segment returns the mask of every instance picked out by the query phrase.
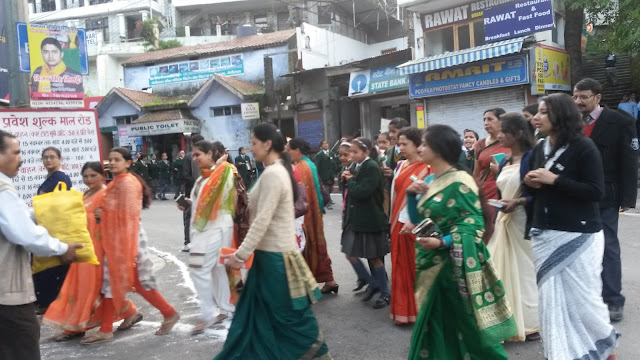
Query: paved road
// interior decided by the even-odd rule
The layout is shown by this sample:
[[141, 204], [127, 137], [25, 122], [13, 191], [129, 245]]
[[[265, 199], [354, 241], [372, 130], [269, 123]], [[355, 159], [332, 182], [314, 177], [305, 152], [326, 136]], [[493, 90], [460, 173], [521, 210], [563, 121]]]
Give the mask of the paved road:
[[[153, 334], [162, 319], [158, 312], [136, 294], [131, 297], [144, 314], [145, 320], [127, 332], [116, 332], [116, 339], [112, 342], [85, 347], [74, 341], [66, 343], [56, 343], [49, 340], [55, 331], [43, 326], [41, 344], [43, 359], [48, 360], [87, 359], [135, 360], [161, 359], [210, 360], [221, 349], [229, 323], [208, 330], [204, 335], [190, 336], [189, 331], [198, 313], [198, 303], [185, 264], [188, 255], [178, 252], [182, 242], [182, 216], [171, 201], [156, 201], [149, 210], [143, 211], [143, 222], [154, 250], [154, 261], [161, 292], [180, 312], [182, 319], [170, 336], [158, 337]], [[388, 309], [374, 310], [367, 304], [361, 303], [358, 296], [350, 292], [355, 280], [354, 272], [340, 251], [339, 243], [340, 229], [340, 212], [337, 208], [325, 215], [325, 227], [335, 278], [341, 285], [339, 295], [326, 296], [313, 308], [324, 332], [333, 357], [337, 359], [353, 359], [382, 360], [407, 358], [412, 328], [395, 326], [388, 319]], [[627, 297], [625, 320], [616, 326], [623, 335], [618, 358], [622, 360], [638, 358], [640, 343], [633, 340], [640, 331], [640, 323], [633, 320], [639, 318], [640, 308], [640, 268], [635, 262], [640, 256], [640, 244], [636, 240], [640, 234], [640, 212], [632, 210], [630, 214], [621, 217], [620, 227], [623, 255], [624, 292]], [[542, 358], [542, 343], [505, 344], [510, 359], [537, 360]]]

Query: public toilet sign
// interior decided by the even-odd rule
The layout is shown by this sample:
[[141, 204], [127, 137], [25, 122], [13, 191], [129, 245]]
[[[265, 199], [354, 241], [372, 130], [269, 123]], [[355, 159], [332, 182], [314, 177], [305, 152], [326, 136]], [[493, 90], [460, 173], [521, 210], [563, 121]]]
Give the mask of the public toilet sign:
[[390, 90], [404, 89], [408, 88], [409, 84], [408, 76], [398, 76], [396, 69], [397, 65], [392, 65], [363, 71], [354, 72], [350, 74], [349, 96], [373, 93]]
[[485, 42], [490, 42], [503, 40], [511, 38], [524, 36], [538, 32], [553, 29], [555, 25], [554, 18], [552, 0], [523, 0], [488, 9], [484, 11]]
[[410, 78], [410, 98], [419, 98], [466, 92], [525, 84], [529, 83], [528, 61], [526, 55], [517, 55], [478, 62], [422, 73], [413, 74]]
[[196, 133], [200, 131], [200, 122], [196, 120], [174, 120], [172, 121], [150, 122], [147, 123], [133, 124], [126, 125], [128, 137], [150, 136], [179, 133]]
[[243, 120], [249, 120], [260, 119], [259, 103], [255, 102], [253, 103], [242, 103], [241, 106], [241, 112]]

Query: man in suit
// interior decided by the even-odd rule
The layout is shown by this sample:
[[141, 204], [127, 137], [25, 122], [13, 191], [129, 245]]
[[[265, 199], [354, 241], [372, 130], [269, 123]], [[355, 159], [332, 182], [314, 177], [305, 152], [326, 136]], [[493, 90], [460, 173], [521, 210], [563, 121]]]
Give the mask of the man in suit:
[[158, 197], [162, 200], [167, 200], [166, 195], [166, 191], [170, 183], [171, 163], [169, 162], [167, 153], [161, 153], [161, 161], [157, 162], [156, 168], [158, 179], [159, 192]]
[[329, 150], [329, 145], [327, 140], [322, 140], [320, 144], [321, 150], [316, 154], [315, 161], [318, 172], [319, 179], [322, 185], [322, 193], [327, 209], [332, 210], [333, 202], [330, 195], [335, 181], [335, 154]]
[[246, 154], [245, 147], [239, 147], [239, 155], [235, 159], [235, 164], [241, 177], [242, 178], [246, 188], [249, 188], [251, 184], [251, 173], [252, 167], [250, 158]]
[[148, 172], [150, 180], [150, 186], [152, 190], [154, 200], [157, 199], [158, 177], [158, 166], [157, 157], [155, 153], [151, 155], [151, 160], [149, 161], [148, 168]]
[[622, 320], [625, 298], [621, 293], [621, 270], [620, 247], [617, 235], [619, 212], [624, 212], [636, 206], [638, 165], [638, 140], [634, 120], [630, 117], [599, 104], [602, 97], [602, 85], [597, 81], [586, 77], [575, 85], [573, 96], [585, 123], [584, 131], [586, 136], [592, 139], [600, 151], [603, 163], [605, 183], [605, 196], [600, 204], [600, 209], [605, 239], [605, 245], [602, 276], [603, 288], [603, 300], [609, 306], [610, 319], [614, 322]]

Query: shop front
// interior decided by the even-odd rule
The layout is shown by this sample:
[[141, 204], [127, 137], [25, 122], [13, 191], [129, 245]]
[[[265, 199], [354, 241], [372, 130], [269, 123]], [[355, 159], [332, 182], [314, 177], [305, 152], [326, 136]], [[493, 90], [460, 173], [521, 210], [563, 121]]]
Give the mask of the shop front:
[[409, 97], [418, 101], [415, 105], [419, 125], [446, 124], [461, 132], [465, 129], [471, 129], [483, 134], [483, 113], [488, 109], [500, 107], [508, 111], [520, 112], [529, 101], [530, 87], [529, 57], [527, 53], [521, 53], [525, 39], [518, 38], [412, 61], [398, 66], [398, 74], [409, 75]]
[[149, 154], [156, 154], [167, 153], [170, 159], [174, 159], [179, 151], [183, 150], [187, 150], [186, 138], [193, 133], [199, 133], [201, 128], [200, 120], [192, 116], [188, 110], [184, 109], [177, 109], [152, 112], [144, 115], [130, 124], [121, 127], [126, 131], [128, 137], [138, 138], [142, 138], [142, 152]]

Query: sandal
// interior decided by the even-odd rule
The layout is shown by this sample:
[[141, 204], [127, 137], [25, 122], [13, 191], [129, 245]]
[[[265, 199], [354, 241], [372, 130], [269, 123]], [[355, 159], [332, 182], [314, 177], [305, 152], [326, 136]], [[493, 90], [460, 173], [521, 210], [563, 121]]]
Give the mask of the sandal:
[[115, 338], [112, 332], [109, 333], [97, 332], [81, 340], [80, 343], [84, 345], [89, 345], [101, 343], [111, 341]]
[[193, 336], [198, 335], [204, 333], [205, 329], [208, 327], [206, 323], [202, 322], [197, 323], [192, 329], [190, 333]]
[[137, 313], [125, 319], [117, 329], [119, 331], [123, 331], [131, 329], [133, 326], [143, 320], [143, 315], [139, 313]]
[[168, 334], [179, 320], [180, 316], [178, 312], [175, 312], [172, 316], [164, 320], [161, 325], [160, 329], [158, 329], [155, 333], [155, 335], [159, 335], [159, 336]]
[[63, 342], [71, 340], [77, 338], [85, 336], [85, 332], [77, 332], [75, 333], [63, 333], [56, 335], [52, 338], [55, 342]]

